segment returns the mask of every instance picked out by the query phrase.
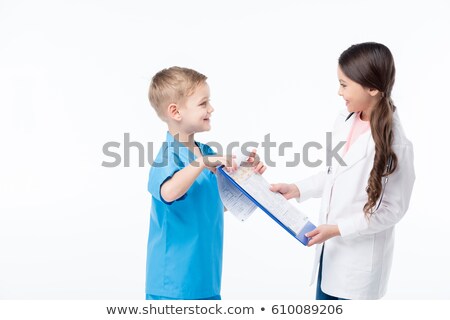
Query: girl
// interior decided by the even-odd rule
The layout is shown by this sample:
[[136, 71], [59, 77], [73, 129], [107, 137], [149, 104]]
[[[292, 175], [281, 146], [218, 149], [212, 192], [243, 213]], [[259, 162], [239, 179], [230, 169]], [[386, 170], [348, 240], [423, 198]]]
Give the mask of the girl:
[[312, 197], [322, 197], [322, 203], [319, 215], [319, 227], [305, 235], [310, 238], [308, 246], [317, 245], [312, 283], [315, 277], [315, 271], [319, 269], [317, 284], [316, 299], [379, 299], [385, 294], [392, 262], [395, 225], [407, 211], [415, 178], [413, 163], [413, 147], [403, 131], [396, 109], [391, 98], [391, 94], [395, 78], [395, 68], [392, 54], [386, 46], [373, 42], [354, 45], [343, 52], [339, 58], [338, 75], [340, 86], [338, 94], [344, 98], [349, 113], [338, 115], [332, 137], [336, 141], [346, 141], [341, 155], [346, 165], [335, 163], [325, 171], [294, 184], [273, 184], [270, 190], [280, 192], [288, 199], [295, 198], [300, 202]]

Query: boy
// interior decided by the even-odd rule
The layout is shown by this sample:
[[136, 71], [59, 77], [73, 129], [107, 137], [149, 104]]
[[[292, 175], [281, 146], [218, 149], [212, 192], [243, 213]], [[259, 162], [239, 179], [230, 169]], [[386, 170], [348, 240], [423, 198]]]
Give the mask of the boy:
[[[221, 165], [231, 166], [226, 157], [215, 155], [211, 148], [194, 140], [194, 134], [198, 132], [209, 131], [211, 114], [214, 110], [209, 101], [210, 94], [206, 76], [187, 68], [173, 67], [159, 72], [153, 77], [149, 91], [149, 99], [158, 116], [168, 125], [167, 139], [160, 150], [153, 164], [149, 178], [148, 189], [152, 196], [152, 201], [147, 259], [146, 299], [220, 299], [223, 241], [223, 216], [224, 208], [219, 196], [214, 167]], [[265, 169], [262, 163], [255, 164], [255, 170], [262, 173]]]

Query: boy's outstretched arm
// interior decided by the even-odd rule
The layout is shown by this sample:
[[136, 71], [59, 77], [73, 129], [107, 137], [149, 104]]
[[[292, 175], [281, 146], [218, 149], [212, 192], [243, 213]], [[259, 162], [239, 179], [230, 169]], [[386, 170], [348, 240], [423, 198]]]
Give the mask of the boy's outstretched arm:
[[161, 197], [167, 202], [172, 202], [183, 196], [188, 190], [202, 171], [203, 169], [207, 168], [212, 171], [215, 172], [217, 166], [224, 165], [227, 167], [235, 167], [236, 163], [229, 163], [230, 159], [225, 156], [207, 156], [205, 157], [199, 157], [189, 165], [174, 174], [172, 178], [163, 183], [161, 187]]

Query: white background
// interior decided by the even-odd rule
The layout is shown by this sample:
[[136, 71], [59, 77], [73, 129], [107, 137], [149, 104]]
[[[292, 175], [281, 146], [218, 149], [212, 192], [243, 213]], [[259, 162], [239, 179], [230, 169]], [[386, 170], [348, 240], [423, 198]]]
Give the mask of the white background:
[[[445, 1], [254, 1], [38, 1], [0, 1], [0, 299], [142, 299], [144, 295], [146, 250], [151, 198], [147, 191], [149, 165], [139, 168], [137, 150], [133, 149], [131, 167], [104, 168], [101, 161], [110, 161], [101, 150], [108, 140], [123, 143], [124, 133], [130, 133], [131, 139], [142, 143], [153, 142], [155, 153], [165, 137], [165, 125], [157, 117], [147, 101], [147, 89], [152, 75], [161, 69], [175, 65], [193, 68], [208, 75], [214, 109], [212, 130], [195, 137], [201, 142], [262, 141], [267, 133], [279, 144], [287, 141], [294, 142], [294, 152], [300, 152], [305, 143], [313, 140], [325, 144], [325, 132], [330, 131], [335, 117], [345, 106], [337, 93], [336, 67], [339, 54], [352, 44], [367, 41], [382, 42], [390, 48], [396, 61], [397, 75], [393, 95], [406, 132], [415, 149], [416, 182], [408, 214], [398, 225], [394, 262], [387, 299], [450, 299], [450, 272], [448, 182], [448, 77], [450, 70], [450, 3]], [[314, 250], [304, 247], [259, 210], [245, 224], [226, 213], [222, 295], [224, 299], [313, 299], [315, 287], [308, 287]], [[286, 168], [290, 153], [283, 157], [273, 148], [270, 159], [277, 161], [277, 167], [268, 169], [264, 177], [272, 182], [299, 180], [325, 167], [309, 168], [302, 164], [294, 168]], [[318, 199], [298, 206], [317, 222]], [[324, 152], [310, 155], [324, 160]]]

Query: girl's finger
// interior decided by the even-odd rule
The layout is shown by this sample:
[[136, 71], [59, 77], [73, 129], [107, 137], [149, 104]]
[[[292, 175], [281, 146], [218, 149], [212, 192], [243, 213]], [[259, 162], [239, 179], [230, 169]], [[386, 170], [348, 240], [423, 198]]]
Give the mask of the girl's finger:
[[319, 232], [318, 228], [315, 229], [305, 234], [306, 237], [311, 237], [311, 238], [318, 234]]

